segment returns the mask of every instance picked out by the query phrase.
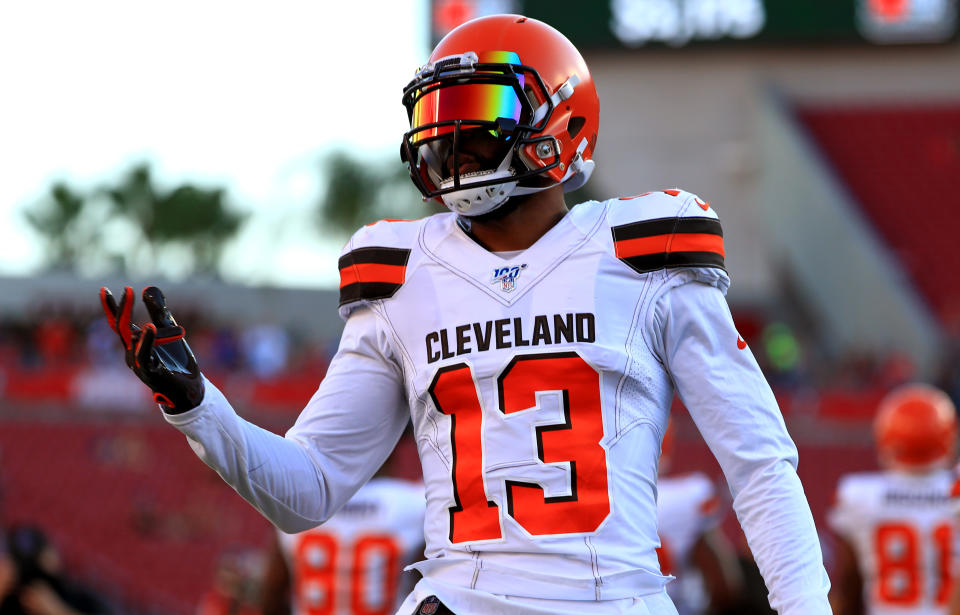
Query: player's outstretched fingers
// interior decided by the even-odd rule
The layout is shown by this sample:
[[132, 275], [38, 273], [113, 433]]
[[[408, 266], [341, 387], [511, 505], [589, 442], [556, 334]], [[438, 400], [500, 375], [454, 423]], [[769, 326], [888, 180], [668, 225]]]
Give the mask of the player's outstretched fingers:
[[131, 349], [133, 327], [131, 322], [133, 303], [133, 292], [131, 287], [126, 286], [120, 301], [118, 305], [110, 290], [106, 287], [100, 287], [100, 300], [109, 324], [114, 331], [119, 335], [126, 349]]
[[102, 307], [106, 316], [109, 326], [117, 333], [117, 319], [119, 311], [116, 301], [110, 290], [105, 286], [100, 288], [99, 295]]
[[178, 326], [176, 322], [166, 305], [165, 298], [161, 290], [154, 286], [147, 286], [142, 293], [142, 299], [150, 316], [151, 321], [159, 328], [174, 327]]
[[150, 366], [150, 357], [153, 350], [154, 341], [156, 337], [156, 327], [151, 323], [147, 323], [143, 328], [136, 345], [135, 354], [135, 365], [137, 369], [142, 369], [146, 366]]

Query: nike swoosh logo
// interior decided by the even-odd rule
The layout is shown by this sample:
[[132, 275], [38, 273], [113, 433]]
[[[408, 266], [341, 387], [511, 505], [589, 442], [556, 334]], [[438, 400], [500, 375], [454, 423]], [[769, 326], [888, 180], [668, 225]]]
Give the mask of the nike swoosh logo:
[[706, 211], [709, 210], [710, 205], [709, 203], [704, 201], [698, 197], [695, 197], [695, 200], [702, 210]]

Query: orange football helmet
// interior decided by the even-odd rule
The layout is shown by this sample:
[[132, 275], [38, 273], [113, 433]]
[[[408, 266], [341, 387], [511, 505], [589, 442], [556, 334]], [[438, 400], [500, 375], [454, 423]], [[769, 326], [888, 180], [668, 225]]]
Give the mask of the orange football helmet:
[[956, 410], [951, 400], [943, 391], [925, 384], [911, 384], [897, 388], [883, 399], [874, 422], [874, 435], [880, 461], [883, 465], [904, 469], [922, 470], [937, 467], [944, 467], [954, 458], [956, 450], [957, 426]]
[[[401, 158], [409, 165], [412, 179], [425, 198], [436, 198], [456, 213], [467, 216], [482, 215], [502, 205], [511, 196], [530, 194], [562, 183], [566, 192], [582, 187], [594, 169], [593, 156], [599, 124], [599, 103], [592, 77], [580, 53], [564, 35], [543, 22], [518, 15], [495, 15], [471, 20], [449, 32], [438, 44], [426, 63], [404, 89], [403, 100], [411, 126], [402, 139]], [[467, 144], [479, 137], [485, 139], [483, 156], [472, 155]]]

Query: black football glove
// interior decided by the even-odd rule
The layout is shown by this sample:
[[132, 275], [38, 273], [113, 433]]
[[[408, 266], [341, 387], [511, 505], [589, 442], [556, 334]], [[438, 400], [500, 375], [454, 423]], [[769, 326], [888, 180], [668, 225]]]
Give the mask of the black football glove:
[[154, 400], [165, 408], [165, 412], [172, 414], [182, 413], [197, 406], [202, 401], [204, 394], [203, 379], [196, 360], [184, 337], [184, 328], [178, 325], [166, 305], [162, 292], [156, 287], [151, 286], [143, 289], [142, 298], [151, 320], [141, 327], [131, 322], [134, 300], [133, 289], [127, 285], [118, 305], [109, 289], [101, 286], [100, 293], [101, 303], [111, 328], [118, 334], [124, 344], [126, 365], [153, 391]]

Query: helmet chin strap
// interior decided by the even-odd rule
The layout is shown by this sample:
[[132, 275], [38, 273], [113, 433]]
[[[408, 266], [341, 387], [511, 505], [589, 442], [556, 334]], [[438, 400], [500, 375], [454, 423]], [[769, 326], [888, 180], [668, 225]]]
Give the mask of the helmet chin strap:
[[[446, 206], [453, 212], [463, 216], [478, 216], [489, 212], [503, 204], [512, 195], [516, 194], [517, 181], [507, 181], [502, 183], [471, 188], [470, 184], [493, 179], [508, 179], [516, 175], [510, 168], [513, 158], [512, 148], [495, 170], [474, 172], [460, 177], [461, 189], [442, 195], [441, 198]], [[449, 178], [440, 182], [439, 188], [445, 189], [454, 186], [454, 178]]]
[[[490, 179], [507, 179], [515, 174], [510, 168], [514, 153], [512, 148], [494, 171], [485, 171], [469, 174], [466, 178], [461, 176], [461, 184], [464, 188], [441, 196], [444, 203], [451, 211], [465, 217], [478, 216], [492, 211], [500, 206], [512, 196], [521, 196], [534, 194], [552, 187], [556, 184], [535, 187], [519, 186], [517, 181], [479, 187], [469, 188], [469, 184]], [[565, 193], [578, 189], [586, 183], [594, 170], [595, 164], [592, 160], [583, 160], [582, 153], [588, 145], [587, 139], [582, 139], [570, 164], [560, 183], [564, 186]], [[453, 177], [440, 182], [441, 189], [453, 186]]]

